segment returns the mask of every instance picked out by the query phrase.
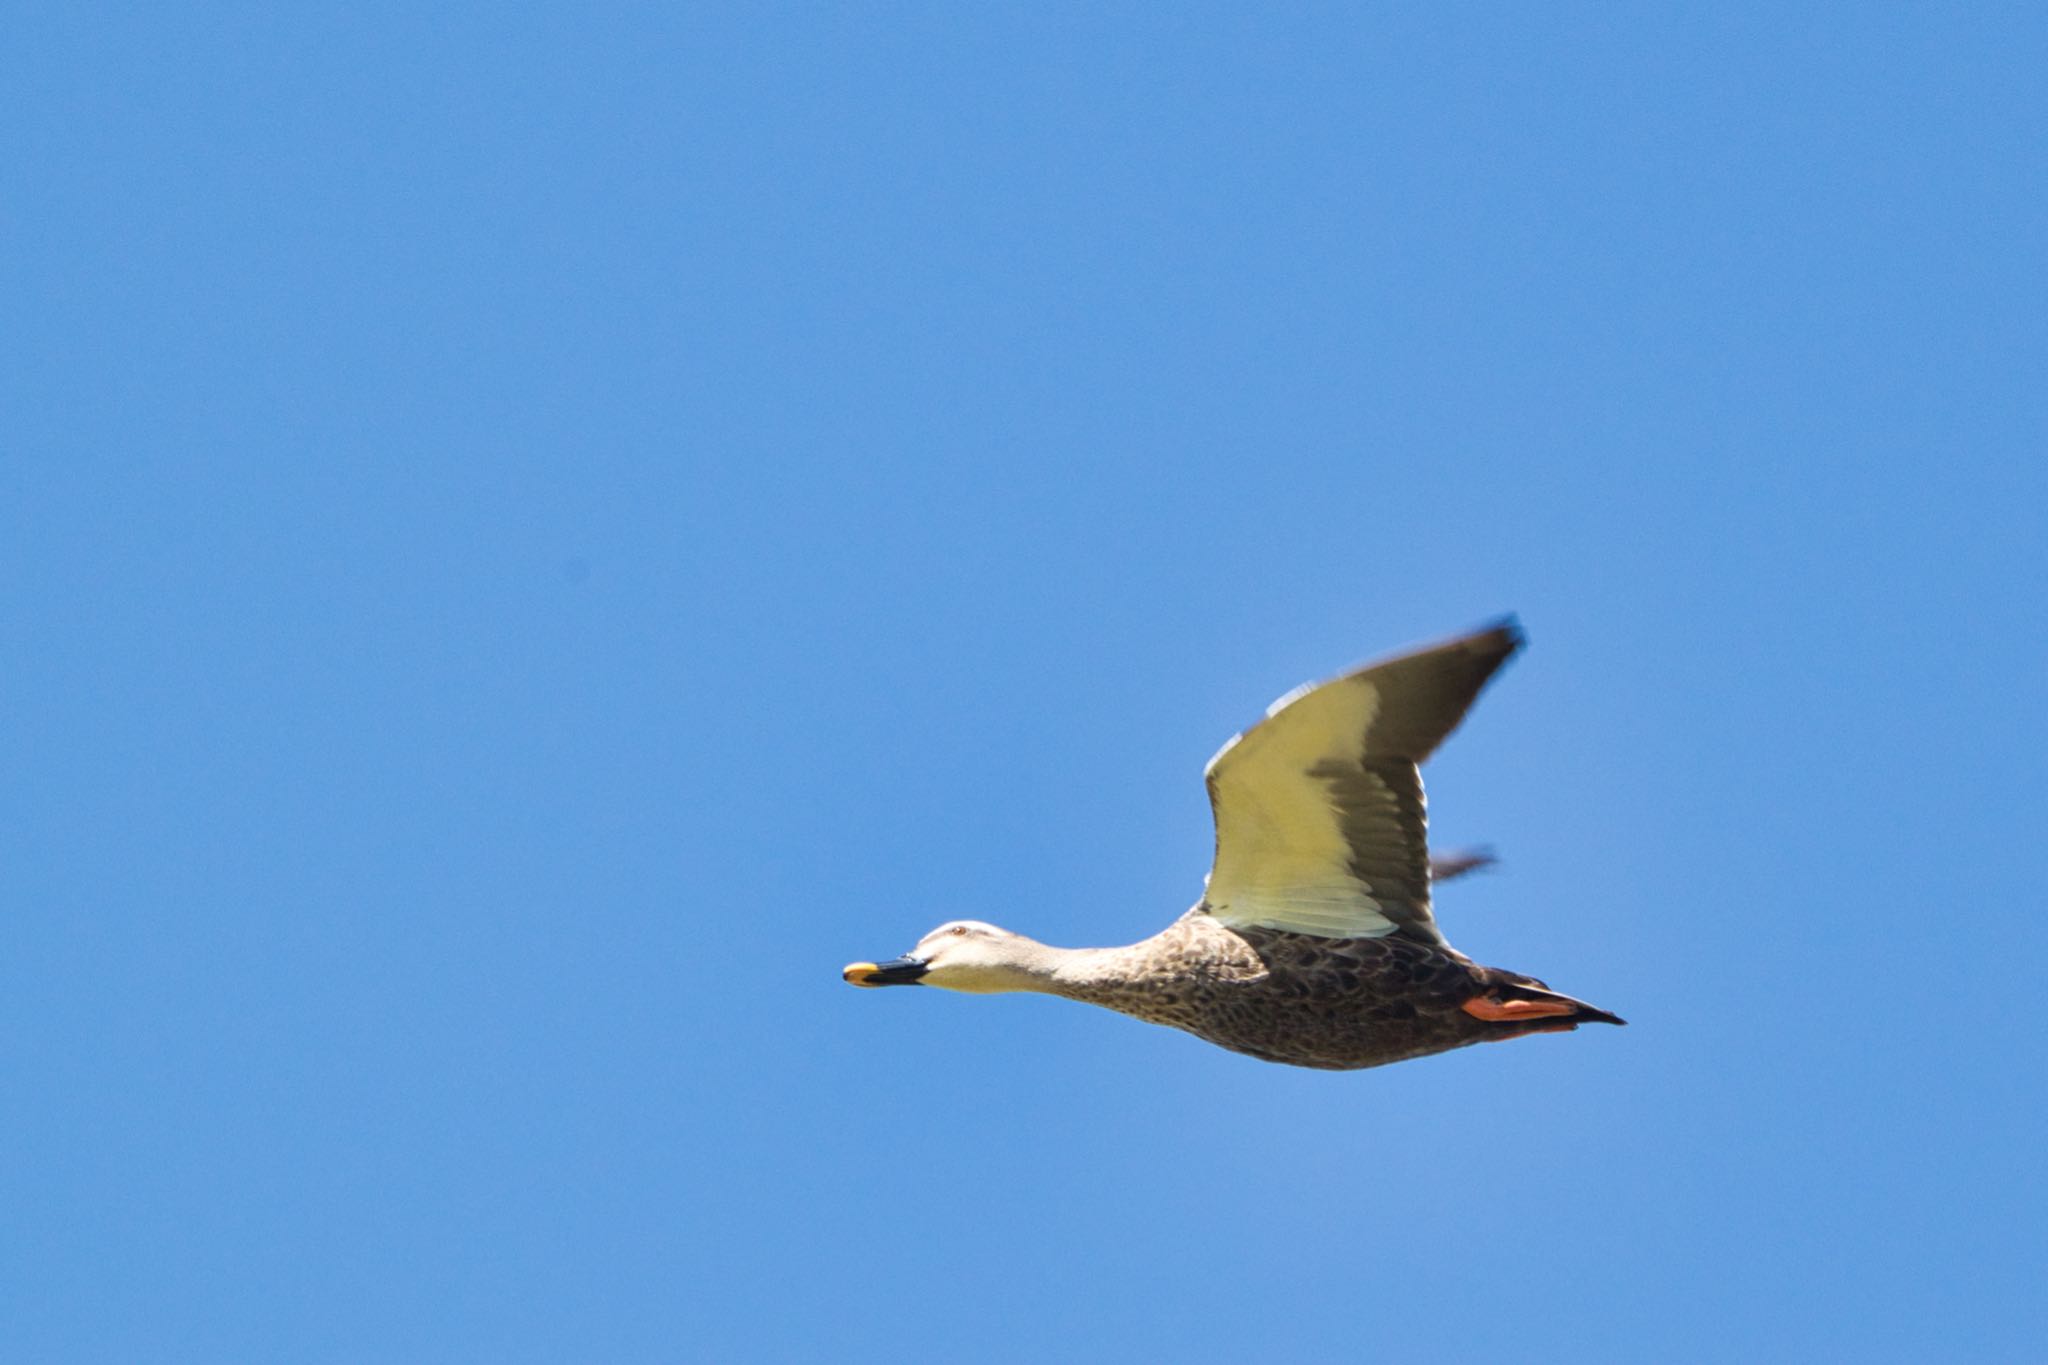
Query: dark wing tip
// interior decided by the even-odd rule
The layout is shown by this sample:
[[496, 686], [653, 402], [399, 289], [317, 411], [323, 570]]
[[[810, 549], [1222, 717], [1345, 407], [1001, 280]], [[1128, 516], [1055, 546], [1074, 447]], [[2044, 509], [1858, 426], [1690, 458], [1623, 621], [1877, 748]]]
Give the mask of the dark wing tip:
[[1481, 847], [1460, 849], [1431, 857], [1429, 865], [1431, 880], [1440, 883], [1482, 869], [1494, 866], [1499, 862], [1491, 847]]
[[1525, 642], [1517, 617], [1508, 613], [1487, 626], [1382, 664], [1385, 708], [1376, 724], [1373, 739], [1387, 753], [1421, 764], [1458, 725], [1480, 692]]
[[1475, 691], [1526, 645], [1527, 640], [1516, 615], [1509, 613], [1467, 635], [1450, 642], [1450, 647], [1472, 662], [1478, 669]]
[[1508, 612], [1481, 627], [1465, 639], [1467, 647], [1491, 653], [1496, 652], [1504, 656], [1526, 646], [1527, 638], [1515, 613]]

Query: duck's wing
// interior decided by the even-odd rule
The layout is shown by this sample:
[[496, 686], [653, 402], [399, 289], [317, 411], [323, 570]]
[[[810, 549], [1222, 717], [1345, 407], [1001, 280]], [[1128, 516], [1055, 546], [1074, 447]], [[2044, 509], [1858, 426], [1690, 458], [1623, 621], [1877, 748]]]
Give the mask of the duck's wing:
[[1366, 938], [1401, 933], [1434, 945], [1445, 945], [1431, 913], [1425, 803], [1418, 766], [1458, 724], [1487, 680], [1523, 643], [1516, 621], [1508, 617], [1490, 628], [1293, 691], [1274, 703], [1263, 720], [1225, 744], [1205, 770], [1218, 837], [1203, 908], [1227, 925], [1264, 927], [1330, 938]]
[[1449, 853], [1431, 855], [1429, 862], [1430, 877], [1433, 884], [1448, 881], [1497, 864], [1498, 860], [1490, 848], [1459, 849]]

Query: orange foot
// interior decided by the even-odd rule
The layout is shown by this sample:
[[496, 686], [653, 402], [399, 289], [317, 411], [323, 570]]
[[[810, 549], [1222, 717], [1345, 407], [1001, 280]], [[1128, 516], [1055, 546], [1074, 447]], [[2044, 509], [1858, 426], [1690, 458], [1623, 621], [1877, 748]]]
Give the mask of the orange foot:
[[1481, 996], [1465, 1001], [1461, 1009], [1481, 1021], [1511, 1023], [1526, 1022], [1534, 1019], [1573, 1015], [1578, 1011], [1576, 1006], [1558, 1001], [1496, 1000]]

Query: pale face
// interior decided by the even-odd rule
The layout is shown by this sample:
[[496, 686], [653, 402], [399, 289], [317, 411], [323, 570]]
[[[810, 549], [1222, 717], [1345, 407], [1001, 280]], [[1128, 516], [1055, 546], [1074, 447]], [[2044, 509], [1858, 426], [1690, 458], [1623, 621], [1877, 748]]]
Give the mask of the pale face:
[[991, 992], [1016, 989], [1015, 949], [1025, 941], [1019, 935], [984, 922], [963, 920], [946, 923], [924, 936], [911, 954], [927, 963], [923, 984], [965, 992]]
[[911, 952], [888, 963], [852, 963], [842, 974], [852, 984], [867, 986], [921, 984], [970, 993], [988, 993], [1032, 988], [1033, 983], [1021, 964], [1033, 941], [984, 921], [958, 920], [945, 923], [926, 934]]

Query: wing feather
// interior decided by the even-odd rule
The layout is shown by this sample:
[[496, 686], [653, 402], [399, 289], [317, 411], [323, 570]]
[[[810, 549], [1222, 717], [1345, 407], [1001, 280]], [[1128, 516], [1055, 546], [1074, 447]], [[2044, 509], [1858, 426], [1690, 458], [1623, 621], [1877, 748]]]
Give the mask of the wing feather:
[[1270, 708], [1265, 719], [1228, 742], [1210, 762], [1206, 774], [1216, 826], [1217, 850], [1203, 902], [1208, 911], [1227, 924], [1271, 928], [1331, 938], [1378, 937], [1399, 933], [1443, 946], [1431, 911], [1425, 799], [1418, 767], [1457, 725], [1486, 682], [1523, 642], [1510, 617], [1487, 629], [1289, 693]]

